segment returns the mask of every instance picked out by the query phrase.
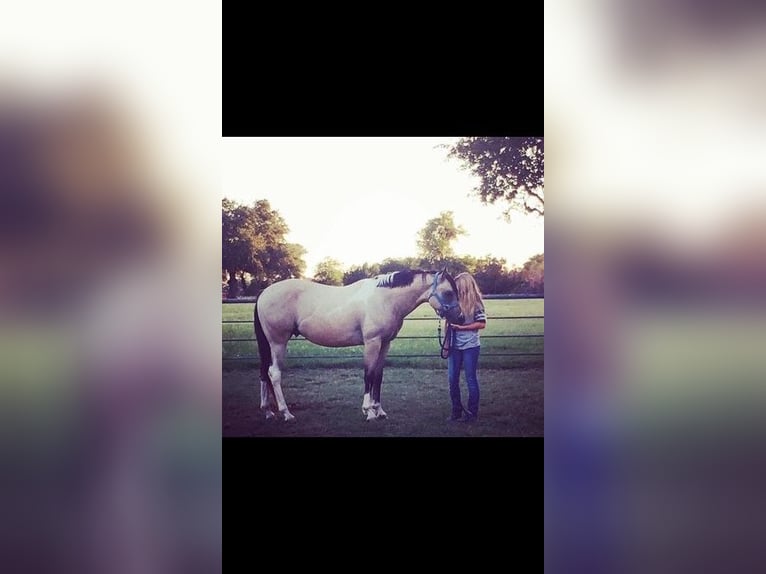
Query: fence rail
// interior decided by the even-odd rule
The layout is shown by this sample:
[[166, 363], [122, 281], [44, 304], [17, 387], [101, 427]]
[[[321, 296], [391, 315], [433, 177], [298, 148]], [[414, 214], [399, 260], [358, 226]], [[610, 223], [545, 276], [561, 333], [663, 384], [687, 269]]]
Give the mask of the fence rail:
[[[535, 316], [506, 316], [492, 317], [493, 320], [502, 319], [544, 319], [544, 315], [537, 315]], [[222, 321], [222, 324], [252, 324], [254, 319], [248, 319], [246, 320], [226, 320]], [[432, 317], [416, 317], [408, 318], [410, 317], [403, 319], [406, 321], [433, 321], [436, 319]]]
[[[520, 294], [482, 294], [483, 299], [496, 300], [529, 299], [540, 299], [544, 298], [543, 294], [527, 293]], [[256, 302], [258, 296], [244, 296], [232, 299], [222, 298], [222, 304], [230, 304]]]
[[[354, 360], [363, 358], [360, 350], [355, 353], [339, 354], [317, 354], [295, 355], [288, 357], [292, 360], [309, 359]], [[545, 334], [535, 333], [524, 333], [522, 334], [490, 335], [481, 335], [481, 339], [543, 339]], [[545, 355], [541, 352], [488, 352], [482, 351], [482, 357], [540, 357]], [[506, 316], [493, 316], [491, 321], [502, 320], [533, 320], [544, 319], [544, 315], [508, 315]], [[509, 295], [485, 296], [484, 299], [542, 299], [541, 295], [515, 294]], [[435, 354], [414, 353], [394, 353], [388, 355], [388, 358], [434, 358]], [[260, 358], [254, 354], [249, 356], [225, 357], [221, 358], [225, 362], [240, 362], [244, 361], [257, 362]], [[249, 337], [235, 337], [222, 339], [223, 344], [231, 343], [256, 342], [255, 336]], [[400, 335], [395, 340], [435, 339], [435, 335]], [[241, 320], [223, 320], [222, 325], [239, 324], [246, 324], [253, 325], [253, 318]], [[222, 303], [253, 303], [256, 299], [248, 297], [234, 300], [223, 300]], [[406, 317], [405, 321], [432, 321], [439, 320], [435, 317]], [[290, 342], [309, 341], [303, 336], [291, 337]]]

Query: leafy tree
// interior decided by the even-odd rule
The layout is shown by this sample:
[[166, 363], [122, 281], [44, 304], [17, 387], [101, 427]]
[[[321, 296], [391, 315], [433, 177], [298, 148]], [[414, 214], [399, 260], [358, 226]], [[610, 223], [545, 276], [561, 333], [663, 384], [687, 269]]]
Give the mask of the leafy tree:
[[477, 262], [476, 258], [470, 255], [465, 255], [463, 256], [452, 256], [443, 261], [439, 266], [440, 268], [446, 265], [450, 273], [455, 276], [463, 272], [468, 272], [474, 274]]
[[460, 160], [464, 169], [468, 169], [480, 178], [480, 184], [472, 191], [485, 203], [505, 202], [508, 206], [504, 213], [508, 219], [512, 210], [544, 216], [544, 139], [537, 137], [470, 137], [461, 139], [449, 150], [448, 157]]
[[274, 282], [286, 279], [302, 277], [306, 267], [303, 257], [306, 253], [305, 248], [299, 244], [291, 243], [286, 243], [269, 250], [265, 267], [265, 274], [260, 277], [252, 277], [252, 281], [245, 291], [245, 295], [258, 295], [265, 287]]
[[263, 287], [273, 282], [291, 278], [297, 278], [302, 277], [305, 271], [306, 264], [303, 258], [307, 252], [302, 245], [294, 243], [279, 243], [278, 245], [271, 247], [267, 250], [267, 257], [264, 263], [264, 276], [261, 280], [263, 283]]
[[530, 258], [524, 265], [521, 271], [524, 282], [529, 291], [535, 293], [544, 291], [544, 254], [539, 254]]
[[258, 286], [264, 286], [270, 282], [289, 277], [299, 277], [305, 268], [302, 258], [306, 251], [300, 245], [287, 243], [284, 236], [290, 231], [285, 221], [277, 211], [272, 209], [267, 200], [258, 200], [251, 206], [242, 205], [226, 198], [222, 202], [222, 270], [228, 273], [229, 297], [235, 297], [239, 292], [238, 277], [243, 284], [245, 273], [249, 273]]
[[506, 260], [501, 258], [499, 259], [488, 255], [478, 260], [473, 274], [482, 292], [487, 294], [496, 293], [503, 293], [507, 289], [511, 287], [509, 279], [509, 273], [506, 269]]
[[347, 272], [343, 274], [343, 284], [348, 285], [362, 279], [372, 277], [381, 273], [380, 269], [380, 265], [364, 263], [362, 266], [351, 266]]
[[410, 269], [422, 269], [427, 270], [431, 268], [431, 265], [426, 261], [420, 258], [414, 257], [406, 257], [402, 258], [387, 258], [379, 264], [380, 273], [389, 273], [395, 271]]
[[428, 220], [423, 229], [419, 230], [417, 244], [420, 257], [432, 265], [439, 265], [455, 255], [450, 243], [458, 237], [466, 234], [466, 230], [454, 223], [454, 216], [452, 211], [440, 212], [438, 217]]
[[341, 263], [335, 259], [328, 257], [318, 263], [316, 272], [313, 278], [314, 282], [322, 283], [328, 285], [342, 285], [344, 274], [342, 268]]
[[251, 255], [254, 250], [250, 244], [249, 239], [243, 229], [246, 224], [247, 215], [244, 207], [226, 198], [222, 202], [222, 266], [224, 273], [228, 273], [229, 296], [234, 297], [239, 291], [236, 279], [237, 273], [241, 273], [250, 266]]

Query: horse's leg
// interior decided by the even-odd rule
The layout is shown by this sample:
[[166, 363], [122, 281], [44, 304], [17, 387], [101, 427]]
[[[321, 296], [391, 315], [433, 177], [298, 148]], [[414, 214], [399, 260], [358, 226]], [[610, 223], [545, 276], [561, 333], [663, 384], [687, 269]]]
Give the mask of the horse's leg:
[[373, 379], [372, 392], [372, 407], [375, 411], [378, 418], [386, 418], [387, 414], [383, 410], [381, 406], [381, 390], [383, 374], [383, 370], [386, 356], [390, 347], [390, 341], [382, 343], [376, 363], [375, 370], [375, 375]]
[[375, 369], [380, 352], [381, 342], [379, 338], [365, 340], [364, 347], [364, 371], [365, 391], [362, 408], [363, 413], [367, 415], [367, 421], [374, 420], [377, 416], [376, 410], [372, 408], [371, 393], [375, 378]]
[[271, 344], [272, 357], [272, 364], [269, 368], [269, 374], [279, 410], [282, 414], [285, 420], [292, 420], [295, 418], [289, 411], [284, 398], [281, 386], [281, 382], [282, 376], [281, 372], [284, 364], [284, 358], [286, 350], [286, 344]]
[[371, 404], [371, 398], [372, 378], [369, 374], [367, 367], [365, 365], [364, 376], [364, 385], [365, 385], [363, 398], [362, 411], [364, 415], [367, 415]]
[[258, 313], [258, 308], [256, 303], [254, 319], [255, 323], [255, 331], [260, 360], [260, 379], [261, 401], [260, 408], [265, 413], [266, 419], [271, 419], [275, 417], [275, 412], [277, 405], [272, 384], [269, 375], [269, 367], [272, 362], [271, 347], [260, 320]]
[[270, 349], [267, 356], [261, 355], [260, 378], [261, 401], [260, 406], [261, 410], [264, 411], [267, 419], [272, 419], [275, 415], [274, 411], [276, 408], [276, 401], [273, 388], [268, 373], [270, 360]]
[[276, 407], [276, 403], [273, 388], [268, 381], [262, 379], [260, 380], [261, 394], [261, 403], [260, 408], [265, 412], [267, 420], [273, 418], [275, 414], [272, 408]]

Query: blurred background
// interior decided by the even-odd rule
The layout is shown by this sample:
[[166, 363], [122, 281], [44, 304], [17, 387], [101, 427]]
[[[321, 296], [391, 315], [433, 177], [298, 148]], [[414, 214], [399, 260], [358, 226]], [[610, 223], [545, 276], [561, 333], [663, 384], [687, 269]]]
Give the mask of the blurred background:
[[0, 505], [0, 556], [6, 572], [215, 572], [221, 569], [220, 318], [218, 271], [220, 260], [218, 145], [220, 140], [221, 6], [214, 3], [150, 2], [32, 2], [5, 7], [0, 25]]
[[[31, 0], [4, 10], [0, 31], [0, 435], [1, 554], [7, 571], [218, 572], [221, 558], [219, 145], [221, 130], [221, 5], [168, 2], [101, 3], [79, 0], [56, 4]], [[546, 568], [551, 572], [657, 572], [760, 571], [763, 519], [766, 308], [766, 130], [766, 9], [761, 2], [710, 0], [552, 0], [545, 4], [544, 64], [546, 137], [549, 151], [546, 426]]]
[[546, 567], [549, 572], [721, 572], [762, 570], [763, 492], [766, 383], [766, 137], [766, 3], [710, 0], [576, 0], [545, 3], [545, 120], [549, 156], [547, 250], [549, 260], [546, 358]]

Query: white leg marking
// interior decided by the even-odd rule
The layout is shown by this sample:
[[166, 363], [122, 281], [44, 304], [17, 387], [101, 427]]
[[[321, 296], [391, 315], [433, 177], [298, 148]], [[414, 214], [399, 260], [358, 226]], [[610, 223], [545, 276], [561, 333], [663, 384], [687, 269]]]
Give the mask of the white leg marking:
[[260, 383], [261, 399], [260, 406], [262, 410], [268, 407], [268, 396], [267, 383], [261, 379]]
[[270, 395], [267, 382], [260, 380], [261, 394], [261, 404], [260, 408], [265, 411], [265, 415], [266, 419], [272, 419], [275, 415], [272, 409], [274, 405]]
[[375, 402], [371, 405], [370, 410], [374, 412], [376, 416], [376, 418], [386, 418], [387, 414], [382, 410], [381, 403], [377, 402]]
[[370, 397], [370, 393], [365, 393], [364, 395], [362, 407], [363, 414], [367, 414], [371, 404]]
[[269, 369], [269, 376], [271, 380], [280, 413], [282, 413], [285, 421], [293, 420], [295, 418], [289, 411], [284, 398], [281, 387], [281, 371], [273, 365]]
[[377, 414], [373, 408], [370, 408], [367, 412], [367, 421], [373, 420], [377, 418]]

